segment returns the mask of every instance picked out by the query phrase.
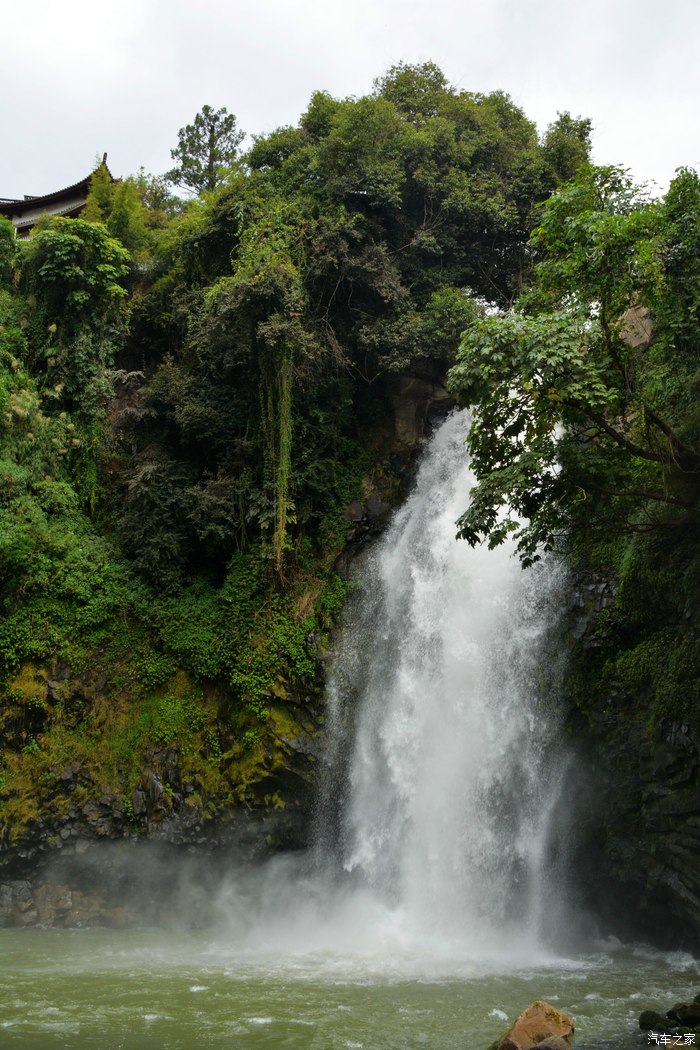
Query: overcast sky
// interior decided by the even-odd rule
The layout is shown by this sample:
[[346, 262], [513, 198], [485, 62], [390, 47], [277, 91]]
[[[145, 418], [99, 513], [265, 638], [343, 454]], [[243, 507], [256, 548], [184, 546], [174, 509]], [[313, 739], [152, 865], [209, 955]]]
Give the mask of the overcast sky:
[[374, 79], [398, 61], [435, 61], [454, 85], [472, 91], [506, 90], [542, 130], [562, 110], [593, 119], [594, 159], [599, 163], [624, 163], [638, 180], [655, 180], [663, 190], [679, 165], [700, 166], [700, 2], [693, 0], [417, 0], [197, 0], [121, 0], [116, 4], [97, 0], [4, 0], [2, 5], [0, 197], [47, 193], [81, 179], [105, 150], [113, 175], [133, 174], [141, 165], [154, 174], [167, 170], [178, 129], [191, 120], [204, 103], [234, 112], [246, 133], [260, 133], [298, 120], [314, 90], [323, 89], [338, 97], [368, 93]]

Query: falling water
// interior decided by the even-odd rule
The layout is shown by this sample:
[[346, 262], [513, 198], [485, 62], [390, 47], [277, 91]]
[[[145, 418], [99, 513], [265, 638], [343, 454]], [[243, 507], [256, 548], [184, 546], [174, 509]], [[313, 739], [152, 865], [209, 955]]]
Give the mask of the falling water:
[[551, 562], [523, 572], [510, 546], [473, 548], [455, 538], [455, 522], [466, 505], [472, 480], [464, 445], [469, 420], [464, 413], [450, 416], [428, 443], [410, 496], [368, 558], [357, 583], [330, 677], [328, 751], [330, 770], [319, 821], [320, 850], [331, 851], [353, 886], [387, 910], [405, 943], [480, 956], [506, 953], [515, 956], [538, 949], [545, 918], [544, 899], [552, 903], [557, 890], [547, 861], [553, 833], [552, 814], [565, 764], [555, 711], [559, 661], [553, 630], [560, 607], [563, 574]]
[[[17, 1050], [91, 1050], [98, 1045], [137, 1050], [183, 1047], [381, 1048], [385, 1050], [444, 1050], [489, 1044], [527, 1003], [543, 996], [575, 1016], [581, 1047], [619, 1049], [637, 1046], [641, 989], [653, 1004], [689, 998], [697, 986], [697, 965], [691, 957], [607, 941], [571, 958], [546, 947], [541, 936], [558, 894], [550, 856], [558, 835], [555, 804], [566, 765], [556, 713], [560, 663], [556, 629], [565, 582], [552, 562], [523, 573], [508, 548], [473, 550], [453, 537], [472, 482], [463, 448], [467, 419], [455, 415], [428, 442], [412, 494], [358, 573], [331, 673], [327, 746], [328, 777], [319, 814], [315, 865], [308, 857], [278, 856], [259, 870], [231, 870], [211, 905], [213, 925], [197, 930], [64, 930], [0, 931], [0, 1030]], [[183, 917], [201, 897], [196, 874], [189, 894], [183, 885]]]

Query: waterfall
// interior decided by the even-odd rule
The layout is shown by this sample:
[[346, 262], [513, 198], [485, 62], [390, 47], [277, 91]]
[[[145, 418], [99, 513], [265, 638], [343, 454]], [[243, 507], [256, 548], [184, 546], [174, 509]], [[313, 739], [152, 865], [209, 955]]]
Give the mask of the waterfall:
[[376, 924], [381, 913], [402, 942], [418, 948], [434, 945], [476, 955], [538, 948], [546, 909], [557, 890], [547, 866], [553, 811], [565, 765], [556, 712], [556, 692], [561, 666], [555, 634], [564, 575], [551, 560], [523, 572], [510, 546], [472, 548], [455, 538], [455, 522], [465, 508], [473, 481], [465, 449], [468, 415], [460, 412], [449, 417], [426, 444], [413, 491], [357, 574], [330, 674], [326, 746], [329, 772], [318, 817], [318, 849], [335, 883], [350, 887]]

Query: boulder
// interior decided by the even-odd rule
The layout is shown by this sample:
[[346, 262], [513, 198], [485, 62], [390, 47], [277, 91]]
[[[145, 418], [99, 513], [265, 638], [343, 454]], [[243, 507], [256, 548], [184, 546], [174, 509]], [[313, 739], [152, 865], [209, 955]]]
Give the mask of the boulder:
[[656, 1030], [665, 1031], [669, 1026], [668, 1019], [657, 1011], [653, 1010], [644, 1010], [639, 1017], [639, 1027], [643, 1030]]
[[503, 1037], [495, 1042], [489, 1050], [534, 1050], [537, 1046], [543, 1050], [568, 1050], [573, 1046], [574, 1032], [574, 1023], [570, 1016], [561, 1012], [545, 1001], [537, 1000], [524, 1010]]
[[365, 515], [364, 510], [359, 501], [355, 500], [349, 504], [343, 515], [346, 521], [353, 523], [362, 521]]
[[690, 1002], [678, 1002], [672, 1009], [667, 1012], [667, 1017], [686, 1026], [693, 1027], [700, 1024], [700, 1004], [691, 1000]]

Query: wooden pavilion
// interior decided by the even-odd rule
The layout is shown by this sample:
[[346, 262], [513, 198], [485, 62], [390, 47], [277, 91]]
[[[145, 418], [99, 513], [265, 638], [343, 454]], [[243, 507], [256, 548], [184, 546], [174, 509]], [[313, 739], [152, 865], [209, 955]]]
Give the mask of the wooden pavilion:
[[[74, 218], [81, 214], [86, 204], [90, 183], [95, 172], [93, 171], [81, 181], [57, 191], [41, 196], [32, 196], [26, 195], [21, 199], [0, 199], [0, 213], [11, 220], [15, 228], [17, 238], [28, 239], [34, 226], [40, 217], [46, 214]], [[114, 181], [107, 167], [107, 155], [106, 152], [97, 170], [104, 165], [110, 177]]]

